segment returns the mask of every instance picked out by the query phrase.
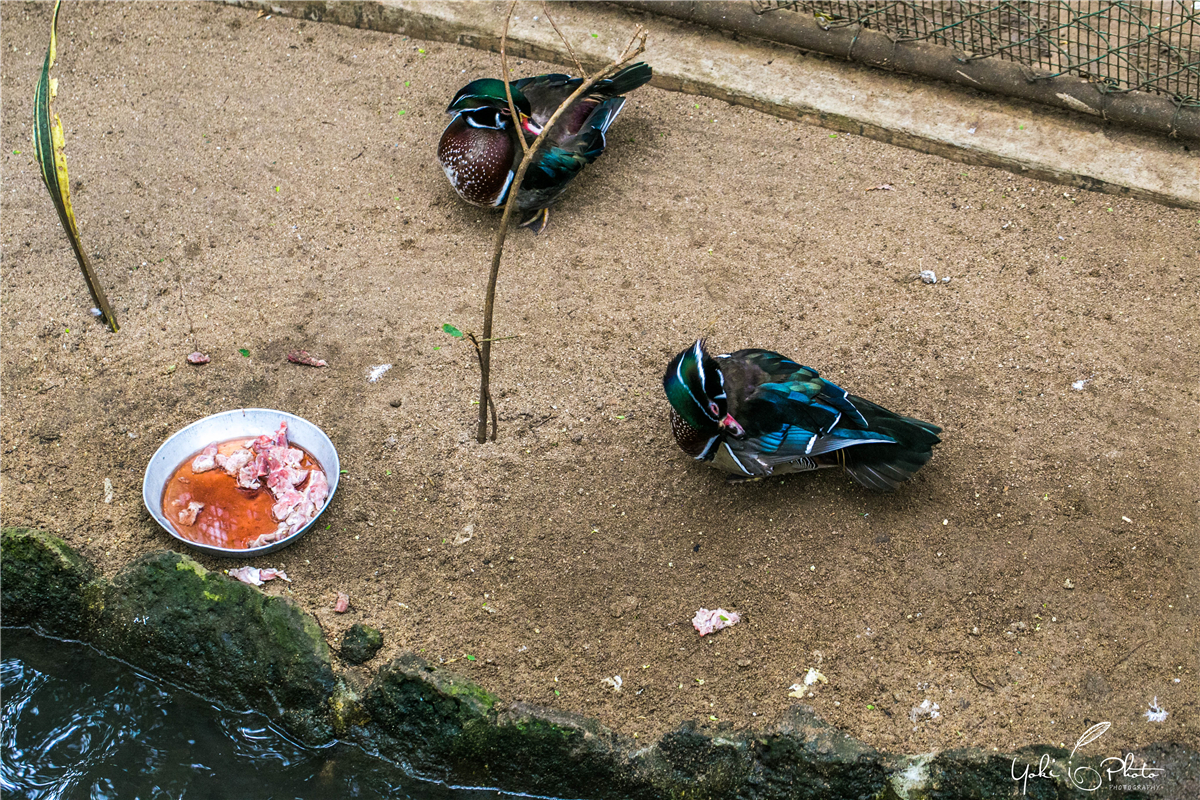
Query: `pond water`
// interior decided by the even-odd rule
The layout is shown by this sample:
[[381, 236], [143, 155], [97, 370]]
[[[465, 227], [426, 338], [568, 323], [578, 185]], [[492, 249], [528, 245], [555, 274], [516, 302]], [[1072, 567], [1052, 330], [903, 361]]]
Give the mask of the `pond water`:
[[0, 792], [5, 798], [117, 800], [143, 800], [233, 798], [339, 800], [346, 798], [410, 798], [414, 800], [493, 800], [514, 795], [487, 790], [466, 789], [415, 780], [394, 765], [344, 743], [316, 750], [296, 743], [258, 714], [234, 713], [139, 672], [84, 645], [45, 638], [24, 629], [4, 629], [0, 684], [3, 706], [0, 739]]

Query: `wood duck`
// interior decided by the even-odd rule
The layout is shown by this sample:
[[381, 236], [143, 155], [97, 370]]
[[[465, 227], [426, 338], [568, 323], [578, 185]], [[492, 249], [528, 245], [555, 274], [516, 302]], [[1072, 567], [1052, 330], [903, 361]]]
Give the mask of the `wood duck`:
[[892, 492], [929, 460], [941, 429], [933, 424], [898, 415], [822, 379], [817, 371], [769, 350], [749, 349], [711, 357], [701, 339], [672, 359], [662, 380], [671, 408], [671, 424], [676, 441], [685, 452], [729, 474], [728, 482], [755, 480], [769, 476], [841, 466], [853, 480], [867, 488]]
[[[458, 91], [446, 111], [454, 115], [439, 141], [438, 158], [453, 188], [467, 202], [480, 207], [497, 207], [505, 204], [510, 186], [523, 154], [518, 135], [532, 143], [561, 103], [584, 82], [563, 74], [548, 74], [510, 82], [518, 119], [514, 124], [502, 80], [479, 78]], [[594, 86], [588, 94], [578, 99], [559, 119], [524, 176], [518, 198], [518, 209], [531, 215], [522, 224], [540, 233], [548, 222], [548, 208], [583, 167], [597, 159], [606, 147], [605, 134], [625, 103], [624, 94], [646, 83], [653, 76], [650, 66], [637, 62]]]

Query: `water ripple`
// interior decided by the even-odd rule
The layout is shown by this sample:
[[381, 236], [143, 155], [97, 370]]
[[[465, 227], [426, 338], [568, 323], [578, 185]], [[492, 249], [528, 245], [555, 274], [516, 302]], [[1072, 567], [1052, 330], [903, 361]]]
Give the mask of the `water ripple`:
[[344, 743], [317, 750], [301, 745], [258, 714], [232, 712], [157, 680], [81, 645], [42, 638], [24, 629], [4, 629], [4, 656], [0, 663], [2, 702], [0, 729], [0, 796], [28, 800], [180, 800], [223, 797], [268, 797], [280, 800], [324, 800], [328, 798], [409, 798], [413, 800], [488, 800], [505, 796], [495, 791], [467, 789], [417, 781], [392, 764]]

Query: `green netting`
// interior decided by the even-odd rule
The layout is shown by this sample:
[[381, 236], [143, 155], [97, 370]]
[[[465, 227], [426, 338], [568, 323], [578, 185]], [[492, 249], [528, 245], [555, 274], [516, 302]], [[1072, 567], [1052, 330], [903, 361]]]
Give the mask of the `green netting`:
[[1161, 0], [1146, 2], [1100, 1], [997, 2], [884, 0], [839, 2], [832, 0], [752, 0], [756, 14], [787, 10], [813, 14], [823, 28], [859, 25], [885, 33], [896, 41], [926, 41], [954, 48], [964, 62], [994, 56], [1019, 62], [1038, 71], [1030, 77], [1080, 76], [1111, 92], [1144, 91], [1170, 96], [1179, 105], [1200, 106], [1200, 3], [1195, 0]]

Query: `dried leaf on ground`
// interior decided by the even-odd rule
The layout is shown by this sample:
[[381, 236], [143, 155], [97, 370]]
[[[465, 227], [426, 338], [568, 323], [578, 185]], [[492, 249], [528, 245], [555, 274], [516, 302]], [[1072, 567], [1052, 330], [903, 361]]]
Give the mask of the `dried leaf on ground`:
[[293, 350], [288, 353], [286, 357], [289, 362], [312, 367], [323, 367], [327, 366], [327, 361], [316, 358], [310, 354], [305, 350]]

